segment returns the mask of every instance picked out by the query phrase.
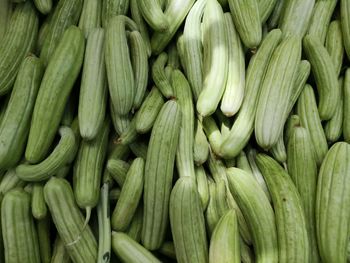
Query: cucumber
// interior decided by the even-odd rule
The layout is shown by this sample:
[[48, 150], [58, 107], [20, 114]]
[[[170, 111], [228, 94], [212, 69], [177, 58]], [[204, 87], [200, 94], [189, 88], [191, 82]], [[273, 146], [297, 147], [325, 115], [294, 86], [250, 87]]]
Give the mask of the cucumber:
[[0, 2], [2, 7], [0, 11], [0, 37], [3, 38], [5, 34], [9, 24], [12, 13], [13, 6], [12, 5], [11, 0], [1, 0]]
[[72, 260], [77, 263], [90, 262], [96, 262], [97, 258], [97, 243], [89, 225], [84, 224], [84, 218], [77, 205], [75, 202], [73, 192], [69, 182], [64, 179], [52, 177], [44, 186], [44, 197], [59, 235], [62, 240], [67, 251]]
[[284, 135], [282, 130], [282, 133], [277, 142], [270, 150], [271, 153], [275, 160], [277, 160], [280, 164], [285, 165], [287, 160], [287, 156], [286, 147], [284, 141]]
[[136, 157], [140, 157], [144, 159], [146, 159], [147, 158], [148, 142], [145, 141], [141, 139], [140, 139], [128, 145], [130, 149]]
[[312, 35], [305, 35], [303, 42], [303, 49], [311, 65], [311, 69], [315, 78], [317, 89], [319, 95], [319, 99], [318, 108], [321, 120], [328, 120], [335, 114], [336, 107], [339, 102], [340, 96], [339, 94], [340, 92], [338, 87], [336, 70], [331, 58], [325, 47], [321, 43], [318, 38]]
[[132, 143], [138, 138], [139, 134], [137, 133], [136, 126], [136, 120], [137, 119], [133, 118], [130, 123], [130, 124], [125, 131], [121, 133], [120, 137], [116, 140], [116, 143], [119, 143], [124, 145], [128, 145]]
[[209, 200], [205, 213], [206, 228], [208, 232], [208, 236], [211, 236], [213, 231], [214, 231], [216, 225], [220, 218], [219, 213], [217, 207], [217, 201], [216, 203], [217, 198], [215, 188], [215, 184], [212, 179], [208, 179]]
[[260, 15], [261, 24], [264, 24], [270, 16], [272, 12], [273, 12], [276, 5], [278, 5], [279, 2], [283, 2], [285, 0], [258, 0], [259, 15]]
[[26, 159], [32, 163], [36, 163], [44, 159], [52, 143], [58, 128], [64, 109], [66, 103], [75, 81], [79, 74], [83, 59], [84, 47], [84, 37], [82, 31], [74, 26], [70, 26], [64, 33], [47, 67], [42, 80], [34, 108], [25, 155]]
[[[113, 109], [116, 114], [123, 115], [127, 114], [133, 106], [135, 94], [135, 86], [134, 75], [129, 54], [129, 48], [127, 42], [126, 29], [133, 31], [137, 30], [137, 26], [130, 18], [120, 15], [112, 18], [110, 21], [106, 30], [105, 49], [105, 55], [107, 78], [108, 76], [109, 91]], [[118, 46], [114, 45], [118, 42]]]
[[84, 33], [86, 39], [87, 38], [88, 38], [90, 32], [95, 29], [101, 27], [102, 5], [102, 1], [96, 0], [85, 0], [83, 4], [83, 5], [78, 25]]
[[33, 184], [31, 196], [31, 204], [32, 214], [35, 219], [39, 220], [39, 221], [44, 219], [48, 215], [47, 210], [48, 210], [45, 202], [43, 190], [43, 184], [38, 183], [34, 183], [36, 184]]
[[110, 114], [114, 128], [117, 134], [120, 135], [127, 130], [131, 122], [131, 114], [123, 115], [116, 114], [113, 108], [113, 106], [111, 100], [109, 104]]
[[102, 25], [105, 29], [107, 27], [111, 19], [115, 16], [122, 15], [126, 15], [128, 11], [129, 7], [129, 0], [102, 0], [102, 16], [101, 14], [102, 21]]
[[174, 95], [170, 80], [167, 75], [165, 71], [165, 66], [168, 60], [168, 56], [167, 53], [163, 52], [157, 58], [154, 62], [152, 66], [152, 78], [156, 86], [160, 91], [163, 95], [164, 97], [169, 98], [174, 97]]
[[38, 237], [35, 226], [30, 207], [30, 195], [20, 188], [16, 188], [6, 193], [3, 198], [1, 205], [1, 213], [2, 235], [4, 246], [5, 262], [11, 263], [22, 262], [26, 262], [30, 263], [41, 262], [38, 241]]
[[147, 249], [154, 250], [159, 248], [163, 242], [165, 237], [165, 232], [168, 220], [168, 207], [173, 176], [173, 171], [181, 121], [181, 111], [177, 102], [170, 100], [164, 104], [157, 118], [152, 130], [148, 148], [147, 157], [145, 165], [145, 176], [143, 200], [144, 200], [144, 212], [142, 232], [142, 243]]
[[57, 235], [53, 245], [53, 250], [52, 254], [51, 263], [70, 263], [71, 261], [70, 257], [61, 238]]
[[197, 191], [196, 183], [195, 179], [188, 176], [178, 179], [171, 193], [169, 208], [170, 223], [176, 255], [177, 262], [181, 263], [190, 262], [197, 263], [204, 262], [208, 262], [208, 248], [204, 218], [202, 207], [199, 195]]
[[269, 30], [273, 29], [277, 27], [280, 19], [281, 18], [284, 7], [284, 6], [287, 2], [287, 0], [280, 0], [276, 2], [272, 12], [269, 18], [268, 17], [267, 25]]
[[265, 154], [258, 154], [256, 161], [266, 181], [271, 196], [275, 214], [278, 242], [278, 254], [279, 262], [309, 262], [310, 256], [310, 251], [309, 238], [307, 230], [307, 223], [305, 217], [303, 205], [298, 191], [290, 177], [284, 169], [273, 159]]
[[238, 168], [252, 174], [253, 176], [253, 172], [251, 167], [250, 166], [246, 153], [244, 151], [240, 151], [242, 152], [237, 156], [236, 160], [237, 162], [237, 168]]
[[275, 220], [275, 216], [272, 208], [265, 194], [253, 177], [248, 173], [237, 168], [229, 168], [227, 171], [227, 177], [230, 189], [242, 212], [246, 219], [252, 235], [253, 245], [256, 257], [256, 262], [270, 262], [268, 263], [278, 262], [278, 254], [277, 237]]
[[206, 136], [203, 130], [203, 127], [200, 121], [197, 118], [196, 122], [194, 138], [193, 153], [193, 157], [194, 161], [197, 166], [204, 164], [208, 158], [209, 152], [209, 144]]
[[1, 180], [0, 187], [0, 193], [3, 195], [9, 191], [15, 188], [23, 188], [26, 184], [26, 182], [22, 180], [16, 175], [15, 170], [16, 169], [10, 169], [6, 171]]
[[169, 258], [176, 259], [176, 254], [175, 250], [174, 243], [170, 241], [165, 241], [167, 242], [164, 242], [159, 250], [160, 253], [168, 257]]
[[[40, 57], [43, 63], [47, 66], [51, 60], [55, 60], [58, 58], [54, 58], [54, 53], [60, 42], [62, 42], [63, 36], [66, 30], [73, 25], [77, 24], [80, 16], [83, 4], [83, 0], [60, 0], [57, 4], [53, 12], [49, 27], [49, 29], [47, 33], [40, 53]], [[64, 40], [67, 41], [67, 39]]]
[[116, 159], [109, 159], [107, 163], [107, 169], [113, 178], [118, 184], [121, 188], [122, 187], [125, 181], [126, 177], [126, 175], [130, 167], [130, 164], [122, 160]]
[[262, 29], [261, 25], [262, 25], [260, 16], [259, 11], [258, 0], [228, 0], [229, 5], [233, 20], [234, 23], [242, 41], [247, 48], [253, 49], [258, 47], [262, 39]]
[[226, 37], [227, 32], [226, 31], [224, 14], [221, 5], [215, 0], [208, 0], [203, 15], [203, 53], [207, 54], [203, 60], [203, 88], [198, 98], [196, 106], [198, 112], [201, 116], [205, 117], [214, 113], [224, 93], [227, 79], [228, 61], [228, 43]]
[[52, 11], [42, 22], [39, 29], [37, 38], [35, 48], [35, 54], [40, 54], [41, 50], [45, 40], [50, 27], [50, 22], [52, 18], [52, 13], [53, 15]]
[[210, 151], [208, 152], [212, 152], [219, 156], [220, 156], [220, 148], [223, 138], [221, 132], [212, 116], [209, 116], [202, 119], [202, 125], [210, 146]]
[[33, 55], [28, 55], [23, 61], [20, 67], [11, 95], [0, 124], [0, 168], [3, 169], [15, 166], [21, 158], [26, 145], [26, 142], [32, 114], [44, 69], [42, 64], [38, 58]]
[[293, 128], [296, 126], [302, 126], [301, 123], [299, 115], [293, 114], [288, 118], [286, 125], [285, 126], [285, 138], [284, 138], [287, 145], [288, 145], [289, 140], [291, 136]]
[[341, 26], [341, 22], [338, 20], [333, 20], [329, 25], [327, 33], [326, 38], [325, 46], [330, 56], [335, 68], [337, 76], [339, 76], [343, 62], [344, 53], [343, 36], [343, 32]]
[[53, 5], [52, 0], [35, 0], [33, 1], [37, 10], [41, 13], [45, 15], [49, 14], [51, 12], [52, 8]]
[[111, 254], [111, 234], [110, 236], [111, 230], [110, 216], [109, 203], [109, 188], [107, 183], [104, 183], [101, 189], [100, 199], [97, 207], [97, 211], [99, 230], [99, 237], [98, 254], [97, 261], [98, 263], [109, 262]]
[[350, 55], [350, 32], [349, 28], [350, 22], [349, 16], [350, 12], [350, 4], [349, 2], [344, 0], [340, 0], [340, 10], [341, 28], [343, 36], [343, 42], [346, 53], [349, 59]]
[[197, 189], [201, 200], [203, 211], [205, 211], [208, 205], [209, 201], [209, 196], [208, 179], [204, 168], [202, 167], [204, 166], [198, 166], [196, 167], [195, 168], [195, 172], [197, 185]]
[[46, 217], [36, 222], [36, 226], [38, 234], [38, 238], [40, 254], [41, 262], [44, 263], [50, 263], [51, 261], [51, 244], [50, 235], [51, 237], [50, 231], [51, 219], [50, 217]]
[[132, 220], [125, 233], [130, 237], [136, 241], [136, 242], [140, 242], [141, 238], [142, 228], [143, 210], [143, 206], [141, 205], [139, 205], [132, 219]]
[[343, 89], [343, 100], [344, 98], [343, 107], [343, 136], [345, 141], [349, 143], [350, 143], [350, 120], [348, 116], [350, 116], [350, 71], [348, 68], [345, 73], [344, 84]]
[[157, 0], [140, 0], [138, 4], [139, 4], [139, 9], [143, 17], [150, 27], [155, 31], [159, 31], [164, 32], [169, 26], [169, 22], [166, 15], [165, 14], [162, 9], [162, 7], [159, 1]]
[[10, 20], [8, 23], [6, 32], [3, 37], [0, 43], [0, 55], [1, 59], [0, 64], [0, 96], [10, 92], [14, 83], [21, 64], [26, 55], [34, 49], [38, 31], [39, 20], [34, 7], [30, 0], [25, 3], [17, 4], [14, 10]]
[[79, 104], [78, 113], [80, 134], [84, 140], [93, 140], [97, 135], [103, 124], [103, 120], [105, 119], [105, 115], [107, 103], [107, 87], [105, 63], [104, 52], [104, 39], [105, 35], [103, 29], [99, 28], [100, 29], [91, 29], [90, 33], [87, 39], [83, 69], [81, 84], [79, 95]]
[[350, 219], [349, 214], [350, 213], [348, 203], [350, 202], [349, 195], [342, 193], [347, 193], [350, 186], [349, 176], [350, 168], [350, 162], [349, 158], [350, 148], [349, 144], [344, 142], [336, 142], [327, 153], [319, 171], [317, 186], [316, 203], [315, 208], [316, 226], [318, 245], [321, 258], [323, 262], [347, 262], [347, 248], [349, 240], [348, 232]]

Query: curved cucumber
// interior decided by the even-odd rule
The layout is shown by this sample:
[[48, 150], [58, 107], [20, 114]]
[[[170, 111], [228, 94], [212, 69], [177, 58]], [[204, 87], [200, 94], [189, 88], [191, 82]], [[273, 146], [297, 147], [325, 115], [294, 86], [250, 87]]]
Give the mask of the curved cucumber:
[[164, 13], [162, 9], [162, 7], [159, 0], [140, 0], [139, 3], [139, 8], [145, 20], [152, 29], [156, 31], [165, 31], [169, 26], [169, 22], [166, 15]]

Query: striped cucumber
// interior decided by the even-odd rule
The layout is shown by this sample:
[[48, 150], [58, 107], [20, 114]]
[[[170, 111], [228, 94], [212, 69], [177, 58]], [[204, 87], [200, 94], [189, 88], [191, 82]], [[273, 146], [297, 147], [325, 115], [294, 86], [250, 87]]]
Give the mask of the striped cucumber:
[[33, 1], [37, 10], [41, 13], [45, 15], [49, 14], [51, 12], [52, 8], [53, 5], [52, 0], [35, 0]]
[[109, 103], [110, 114], [114, 128], [117, 134], [120, 135], [127, 130], [131, 122], [131, 114], [121, 115], [115, 113], [113, 105], [111, 101]]
[[167, 50], [168, 58], [168, 66], [172, 68], [173, 69], [180, 69], [181, 66], [180, 61], [179, 53], [177, 49], [177, 43], [172, 43], [168, 46]]
[[134, 263], [161, 263], [151, 252], [128, 236], [128, 235], [121, 232], [117, 232], [113, 231], [112, 234], [112, 248], [114, 252], [123, 262]]
[[[115, 113], [121, 115], [127, 114], [133, 106], [135, 94], [135, 84], [134, 75], [131, 62], [127, 40], [126, 31], [128, 29], [132, 31], [137, 30], [137, 26], [130, 18], [120, 15], [112, 18], [110, 21], [106, 30], [105, 49], [105, 55], [107, 78], [108, 76], [109, 91], [113, 108]], [[117, 47], [115, 43], [119, 43]]]
[[113, 178], [118, 184], [121, 188], [122, 187], [125, 181], [126, 177], [126, 175], [130, 167], [130, 164], [125, 161], [118, 159], [109, 159], [107, 163], [107, 169]]
[[260, 15], [261, 24], [264, 24], [270, 16], [272, 12], [273, 12], [276, 5], [278, 5], [278, 3], [282, 1], [282, 2], [285, 0], [258, 0], [259, 15]]
[[345, 141], [349, 143], [350, 143], [350, 117], [349, 119], [350, 113], [350, 69], [347, 69], [345, 73], [345, 76], [343, 88], [343, 106], [343, 136]]
[[25, 3], [17, 4], [14, 10], [10, 20], [8, 23], [7, 29], [0, 43], [0, 55], [1, 59], [0, 64], [0, 95], [3, 95], [7, 93], [11, 90], [21, 64], [26, 55], [34, 49], [38, 31], [39, 20], [34, 7], [30, 0]]
[[131, 151], [136, 157], [140, 157], [144, 159], [146, 159], [147, 158], [148, 142], [145, 141], [141, 139], [140, 139], [128, 145]]
[[278, 254], [277, 237], [275, 219], [274, 213], [270, 203], [265, 194], [253, 177], [248, 173], [237, 168], [229, 168], [227, 171], [227, 177], [231, 191], [241, 210], [247, 221], [247, 223], [251, 231], [254, 249], [257, 263], [267, 262], [271, 263], [278, 262]]
[[280, 19], [281, 18], [285, 3], [288, 1], [286, 0], [280, 0], [276, 2], [272, 12], [269, 18], [268, 19], [267, 23], [268, 29], [272, 29], [277, 27]]
[[317, 165], [321, 165], [322, 161], [328, 150], [327, 141], [323, 129], [318, 110], [317, 109], [316, 100], [314, 92], [311, 86], [307, 84], [304, 88], [298, 100], [297, 107], [297, 113], [300, 118], [301, 125], [307, 129], [309, 133], [312, 143], [315, 154]]
[[287, 154], [285, 145], [284, 140], [284, 135], [282, 130], [282, 133], [277, 142], [270, 150], [271, 153], [275, 160], [282, 164], [285, 164], [287, 160]]
[[220, 218], [219, 213], [217, 207], [217, 201], [216, 203], [217, 198], [215, 188], [215, 184], [212, 179], [208, 179], [209, 200], [205, 213], [206, 228], [208, 232], [208, 236], [211, 236], [213, 231], [214, 231], [216, 225]]
[[50, 60], [43, 77], [35, 104], [33, 114], [25, 156], [28, 161], [35, 163], [44, 159], [52, 143], [58, 128], [64, 109], [66, 103], [75, 81], [79, 74], [83, 59], [84, 47], [84, 37], [82, 31], [75, 26], [71, 26], [64, 32], [63, 36]]
[[237, 161], [236, 166], [236, 167], [245, 171], [249, 173], [253, 174], [253, 172], [248, 160], [246, 153], [244, 151], [240, 151], [242, 152], [237, 156], [236, 161]]
[[16, 175], [15, 170], [16, 169], [10, 169], [6, 171], [1, 180], [0, 187], [0, 194], [4, 195], [6, 193], [11, 190], [15, 188], [21, 188], [25, 186], [26, 184], [26, 182], [22, 180]]
[[295, 126], [302, 126], [301, 123], [299, 115], [293, 114], [291, 115], [290, 115], [285, 126], [285, 137], [284, 139], [286, 143], [287, 146], [288, 144], [290, 136], [291, 138], [292, 131]]
[[119, 143], [124, 145], [128, 145], [131, 143], [132, 143], [138, 138], [139, 134], [137, 133], [136, 126], [136, 120], [137, 119], [133, 118], [130, 123], [130, 124], [125, 131], [121, 133], [120, 137], [116, 140], [116, 143]]
[[24, 262], [33, 263], [40, 262], [40, 255], [38, 242], [38, 238], [30, 207], [30, 195], [23, 190], [18, 188], [17, 188], [10, 191], [4, 195], [1, 205], [1, 213], [2, 237], [4, 242], [5, 262], [11, 263]]
[[50, 22], [52, 18], [52, 13], [53, 15], [52, 11], [42, 22], [39, 28], [38, 34], [35, 47], [35, 52], [36, 54], [40, 54], [42, 47], [50, 27]]
[[42, 64], [38, 58], [33, 55], [30, 55], [24, 59], [20, 67], [11, 95], [0, 124], [0, 167], [3, 169], [12, 167], [17, 164], [23, 154], [25, 147], [32, 114], [44, 69]]
[[209, 262], [212, 263], [219, 262], [226, 263], [230, 262], [235, 263], [241, 263], [240, 248], [240, 241], [237, 221], [237, 217], [234, 210], [229, 210], [225, 215], [221, 217], [215, 228], [210, 240], [209, 257]]
[[205, 170], [203, 166], [198, 166], [196, 167], [195, 168], [195, 172], [197, 185], [197, 189], [199, 194], [202, 205], [203, 211], [205, 211], [207, 206], [208, 206], [209, 200], [209, 194], [208, 181], [207, 176]]
[[102, 5], [102, 1], [96, 0], [84, 0], [84, 1], [78, 25], [84, 33], [86, 39], [87, 38], [88, 38], [90, 32], [95, 29], [101, 27]]
[[81, 84], [79, 95], [79, 105], [78, 112], [80, 135], [87, 140], [91, 140], [96, 137], [103, 124], [103, 120], [105, 119], [105, 115], [107, 104], [107, 87], [105, 63], [104, 50], [104, 39], [105, 35], [103, 29], [99, 28], [100, 29], [91, 29], [90, 33], [87, 39]]
[[62, 126], [59, 130], [59, 133], [61, 137], [60, 140], [54, 149], [47, 158], [40, 162], [36, 164], [21, 164], [16, 167], [16, 173], [18, 177], [25, 181], [32, 181], [34, 182], [46, 180], [55, 175], [64, 165], [68, 164], [75, 155], [78, 146], [78, 142], [75, 137], [74, 133], [71, 128]]
[[239, 110], [241, 106], [244, 96], [245, 84], [245, 58], [243, 48], [238, 34], [233, 23], [232, 18], [230, 13], [224, 13], [224, 19], [226, 30], [227, 43], [228, 53], [228, 73], [226, 85], [223, 95], [220, 107], [221, 111], [225, 115], [229, 117], [235, 115]]
[[133, 105], [134, 110], [140, 107], [145, 96], [146, 88], [147, 88], [149, 71], [148, 60], [147, 48], [145, 43], [140, 32], [138, 31], [134, 31], [129, 34], [129, 43], [131, 51], [131, 61], [134, 74], [135, 82], [135, 96], [134, 100]]
[[11, 0], [1, 0], [0, 2], [2, 7], [0, 11], [0, 37], [3, 38], [5, 34], [9, 24], [12, 13], [13, 6], [12, 5]]
[[[55, 60], [58, 58], [53, 58], [56, 49], [61, 41], [66, 30], [71, 26], [77, 24], [79, 19], [83, 4], [83, 0], [60, 0], [57, 4], [53, 12], [48, 31], [40, 53], [40, 57], [46, 67], [51, 60]], [[67, 41], [67, 39], [64, 40]]]
[[317, 166], [312, 146], [312, 142], [307, 130], [300, 126], [293, 127], [287, 147], [287, 151], [288, 161], [287, 159], [288, 172], [296, 187], [300, 195], [304, 210], [307, 224], [307, 229], [310, 242], [310, 262], [318, 262], [320, 261], [317, 244], [316, 233], [315, 210], [316, 191], [317, 181]]
[[318, 176], [316, 200], [315, 212], [316, 218], [316, 226], [318, 245], [321, 258], [323, 262], [336, 262], [343, 263], [347, 262], [347, 248], [349, 240], [349, 231], [350, 213], [349, 209], [350, 195], [343, 193], [348, 193], [350, 186], [349, 174], [350, 172], [350, 144], [343, 142], [337, 142], [331, 147], [322, 163]]
[[203, 52], [205, 54], [203, 61], [203, 72], [204, 76], [203, 81], [203, 88], [198, 98], [196, 106], [198, 113], [204, 117], [214, 113], [224, 93], [227, 79], [228, 61], [228, 44], [226, 38], [225, 18], [222, 8], [216, 0], [208, 0], [204, 11], [203, 18]]
[[221, 132], [216, 123], [214, 118], [211, 116], [209, 116], [202, 119], [202, 125], [210, 146], [210, 150], [209, 153], [213, 152], [214, 153], [219, 156], [220, 152], [220, 146], [222, 142], [222, 136]]
[[138, 4], [139, 4], [139, 9], [143, 17], [149, 26], [155, 31], [159, 31], [164, 32], [169, 26], [169, 22], [166, 15], [165, 14], [162, 9], [162, 7], [159, 1], [157, 0], [140, 0]]
[[208, 158], [209, 152], [209, 144], [206, 136], [203, 130], [203, 127], [200, 121], [197, 118], [196, 122], [194, 138], [193, 153], [193, 157], [194, 161], [197, 166], [204, 164]]
[[343, 42], [346, 53], [349, 59], [350, 55], [350, 28], [349, 30], [350, 22], [350, 17], [349, 19], [350, 11], [350, 5], [349, 1], [344, 0], [340, 0], [340, 10], [341, 28], [343, 36]]
[[109, 203], [109, 188], [107, 183], [105, 182], [101, 188], [100, 195], [100, 199], [97, 207], [97, 211], [99, 230], [99, 239], [98, 252], [97, 263], [106, 263], [110, 262], [111, 250], [111, 234], [110, 236], [111, 230], [110, 216]]
[[163, 95], [164, 97], [169, 98], [173, 97], [174, 95], [172, 87], [169, 79], [165, 71], [165, 66], [168, 60], [168, 54], [164, 52], [160, 54], [154, 62], [152, 66], [152, 78], [156, 86], [160, 91]]
[[126, 234], [137, 242], [140, 242], [141, 238], [142, 228], [143, 210], [143, 206], [141, 205], [139, 205], [130, 223], [130, 224], [125, 232]]
[[71, 263], [71, 260], [66, 248], [61, 238], [57, 235], [53, 245], [52, 257], [51, 258], [51, 263]]
[[40, 221], [47, 217], [47, 210], [48, 210], [45, 202], [43, 190], [43, 185], [39, 183], [34, 183], [36, 184], [33, 184], [31, 196], [31, 204], [32, 214], [34, 218]]
[[178, 144], [176, 156], [176, 166], [180, 177], [185, 176], [190, 176], [195, 178], [194, 163], [193, 153], [194, 137], [194, 109], [191, 89], [189, 84], [183, 73], [177, 69], [172, 72], [171, 79], [172, 86], [174, 90], [174, 94], [176, 98], [182, 114], [179, 139]]
[[220, 218], [224, 215], [225, 215], [228, 210], [230, 209], [228, 205], [227, 198], [228, 192], [227, 194], [226, 185], [224, 179], [220, 179], [215, 182], [216, 199], [216, 203], [218, 214]]
[[64, 179], [52, 177], [44, 186], [44, 197], [59, 235], [63, 242], [66, 250], [74, 263], [92, 262], [96, 262], [97, 258], [97, 243], [89, 225], [84, 224], [84, 218], [75, 201], [72, 189], [68, 181]]
[[337, 104], [339, 103], [340, 93], [337, 82], [337, 76], [335, 67], [329, 54], [326, 49], [321, 43], [318, 38], [312, 35], [305, 35], [303, 42], [303, 49], [311, 65], [311, 69], [315, 78], [317, 89], [319, 95], [319, 99], [318, 108], [321, 120], [328, 120], [334, 115]]
[[260, 87], [262, 82], [273, 51], [279, 43], [281, 38], [281, 32], [279, 29], [275, 29], [268, 34], [262, 42], [255, 55], [251, 59], [248, 66], [246, 78], [246, 91], [241, 108], [233, 125], [228, 135], [223, 140], [220, 146], [220, 155], [226, 158], [231, 158], [237, 156], [242, 150], [248, 142], [253, 132], [255, 119], [257, 102], [259, 97]]
[[[261, 92], [258, 100], [255, 119], [255, 137], [259, 145], [264, 149], [269, 149], [277, 142], [282, 133], [284, 125], [286, 121], [289, 108], [288, 104], [293, 92], [293, 85], [296, 78], [298, 66], [301, 58], [301, 42], [299, 37], [293, 36], [286, 36], [273, 53], [271, 57], [271, 60], [267, 68], [266, 74], [261, 87]], [[274, 130], [270, 128], [274, 126]]]
[[247, 48], [253, 49], [258, 47], [260, 43], [262, 38], [262, 34], [261, 19], [259, 13], [259, 8], [257, 0], [228, 0], [229, 5], [232, 16], [234, 23], [242, 41]]
[[125, 181], [122, 187], [121, 192], [119, 198], [112, 215], [111, 220], [111, 225], [113, 230], [120, 231], [124, 231], [129, 225], [135, 213], [140, 201], [142, 194], [144, 179], [144, 165], [145, 161], [141, 158], [136, 158], [132, 163], [126, 175]]
[[327, 50], [334, 65], [336, 72], [337, 76], [339, 76], [343, 62], [344, 53], [343, 36], [343, 32], [341, 26], [341, 22], [338, 20], [333, 20], [329, 25], [327, 33], [326, 38], [325, 46]]
[[91, 211], [91, 209], [97, 205], [98, 203], [100, 191], [100, 186], [108, 141], [109, 129], [110, 124], [107, 118], [104, 122], [100, 132], [93, 141], [82, 141], [74, 166], [73, 175], [73, 180], [74, 196], [79, 207], [86, 209], [86, 216], [88, 221]]
[[309, 25], [315, 3], [315, 0], [286, 0], [283, 9], [281, 17], [280, 16], [279, 27], [284, 35], [296, 35], [302, 38], [306, 33], [309, 27]]
[[181, 111], [179, 105], [172, 100], [165, 103], [160, 112], [153, 127], [149, 143], [145, 168], [145, 173], [144, 192], [143, 196], [144, 202], [144, 212], [142, 234], [142, 242], [145, 247], [151, 250], [159, 248], [163, 242], [168, 220], [168, 207], [173, 176], [173, 171], [181, 121]]
[[178, 179], [171, 193], [169, 208], [171, 231], [172, 232], [176, 255], [177, 262], [182, 263], [191, 262], [195, 263], [208, 262], [208, 246], [206, 238], [206, 232], [202, 207], [199, 195], [198, 193], [195, 179], [188, 176]]
[[298, 191], [290, 177], [284, 169], [272, 158], [264, 154], [258, 154], [256, 161], [264, 177], [270, 192], [275, 213], [278, 242], [278, 252], [279, 262], [309, 262], [310, 256], [310, 250], [309, 239], [307, 231], [307, 225], [303, 205]]
[[157, 87], [153, 86], [151, 90], [142, 103], [141, 107], [139, 109], [134, 116], [135, 120], [136, 131], [139, 133], [146, 133], [151, 130], [154, 123], [161, 109], [164, 104], [164, 99], [161, 93]]
[[46, 217], [36, 222], [36, 226], [38, 235], [38, 239], [39, 247], [41, 262], [44, 263], [51, 263], [51, 239], [50, 241], [51, 232], [50, 234], [51, 219], [50, 217]]
[[102, 0], [102, 12], [101, 17], [102, 21], [102, 25], [105, 29], [108, 25], [111, 19], [116, 16], [121, 15], [125, 15], [128, 13], [129, 5], [130, 0]]

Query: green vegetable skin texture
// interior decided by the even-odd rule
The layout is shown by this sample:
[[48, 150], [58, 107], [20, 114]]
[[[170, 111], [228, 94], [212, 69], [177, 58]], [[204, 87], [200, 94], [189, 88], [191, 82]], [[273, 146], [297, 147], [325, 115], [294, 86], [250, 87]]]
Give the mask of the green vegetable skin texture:
[[343, 89], [344, 89], [343, 94], [344, 97], [343, 98], [344, 100], [343, 105], [343, 136], [345, 141], [349, 143], [350, 143], [350, 117], [349, 119], [350, 113], [350, 69], [348, 69], [345, 74], [344, 84]]
[[50, 60], [43, 77], [35, 104], [25, 156], [28, 161], [35, 163], [43, 159], [46, 155], [57, 131], [68, 97], [73, 87], [75, 81], [78, 76], [83, 61], [84, 47], [85, 43], [84, 36], [81, 30], [74, 26], [70, 26], [65, 32], [55, 51]]
[[33, 5], [29, 0], [26, 3], [18, 4], [13, 13], [9, 22], [7, 30], [0, 43], [0, 96], [8, 93], [11, 89], [22, 61], [29, 51], [30, 52], [34, 48], [36, 39], [37, 37], [39, 20], [38, 19], [37, 14]]
[[160, 112], [153, 127], [148, 147], [147, 157], [145, 165], [145, 179], [143, 200], [144, 202], [144, 212], [142, 234], [142, 242], [145, 247], [151, 250], [159, 248], [164, 240], [168, 219], [168, 208], [174, 168], [176, 150], [178, 142], [181, 119], [181, 112], [177, 102], [171, 100], [165, 103]]
[[28, 129], [30, 126], [30, 122], [34, 106], [44, 69], [42, 64], [39, 59], [32, 55], [30, 55], [24, 59], [19, 70], [10, 99], [0, 125], [0, 168], [3, 169], [13, 167], [21, 158], [26, 145], [26, 142], [28, 134]]

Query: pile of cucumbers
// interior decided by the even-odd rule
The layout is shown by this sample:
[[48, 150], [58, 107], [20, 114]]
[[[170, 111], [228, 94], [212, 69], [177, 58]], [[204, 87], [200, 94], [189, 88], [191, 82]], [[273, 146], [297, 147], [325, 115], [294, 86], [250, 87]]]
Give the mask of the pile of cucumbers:
[[0, 0], [0, 262], [11, 263], [145, 263], [168, 262], [191, 263], [350, 263], [350, 0]]

